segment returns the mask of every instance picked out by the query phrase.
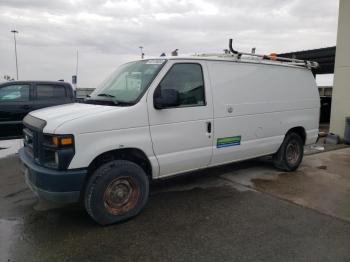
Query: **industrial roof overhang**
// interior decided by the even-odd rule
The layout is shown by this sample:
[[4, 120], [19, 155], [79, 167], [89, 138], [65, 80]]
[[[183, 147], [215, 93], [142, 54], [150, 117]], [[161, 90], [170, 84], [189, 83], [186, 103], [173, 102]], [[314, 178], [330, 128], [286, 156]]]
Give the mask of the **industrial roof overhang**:
[[277, 55], [281, 57], [294, 58], [304, 60], [315, 61], [319, 63], [320, 67], [316, 69], [313, 69], [313, 73], [316, 74], [330, 74], [334, 73], [335, 53], [336, 49], [335, 45], [334, 47], [328, 47], [324, 48], [316, 49], [301, 51], [286, 53], [279, 54]]

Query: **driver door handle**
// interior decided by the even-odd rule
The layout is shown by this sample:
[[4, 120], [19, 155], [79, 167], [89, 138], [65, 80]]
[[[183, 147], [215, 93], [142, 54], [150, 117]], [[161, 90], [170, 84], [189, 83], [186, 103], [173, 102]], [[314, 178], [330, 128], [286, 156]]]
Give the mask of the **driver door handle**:
[[211, 121], [208, 121], [207, 124], [207, 133], [210, 134], [211, 134], [212, 130], [212, 126]]

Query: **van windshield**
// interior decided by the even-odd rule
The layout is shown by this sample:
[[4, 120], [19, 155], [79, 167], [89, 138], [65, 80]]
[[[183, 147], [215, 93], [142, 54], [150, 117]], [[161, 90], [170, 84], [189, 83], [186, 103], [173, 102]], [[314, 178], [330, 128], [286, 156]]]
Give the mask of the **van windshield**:
[[131, 105], [136, 103], [143, 94], [162, 67], [166, 60], [162, 59], [148, 59], [150, 60], [145, 60], [127, 63], [121, 66], [94, 91], [86, 101], [88, 103], [100, 103], [106, 102], [106, 104], [119, 105]]

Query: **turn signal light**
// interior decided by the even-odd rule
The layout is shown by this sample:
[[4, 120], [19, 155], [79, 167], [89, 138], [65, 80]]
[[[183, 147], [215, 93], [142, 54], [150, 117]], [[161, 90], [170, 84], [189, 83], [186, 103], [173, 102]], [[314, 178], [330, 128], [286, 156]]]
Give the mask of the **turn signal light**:
[[55, 146], [58, 146], [59, 144], [58, 137], [57, 136], [53, 136], [53, 140], [52, 141]]
[[61, 139], [61, 145], [72, 145], [73, 143], [73, 141], [71, 137], [64, 137], [62, 138]]
[[52, 140], [53, 145], [58, 146], [63, 146], [72, 145], [73, 143], [73, 138], [69, 136], [54, 136], [53, 135]]

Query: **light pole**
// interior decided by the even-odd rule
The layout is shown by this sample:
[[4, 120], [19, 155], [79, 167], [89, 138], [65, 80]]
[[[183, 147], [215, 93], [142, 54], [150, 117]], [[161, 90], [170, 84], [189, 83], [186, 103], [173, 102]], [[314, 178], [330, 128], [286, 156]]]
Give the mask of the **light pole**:
[[139, 46], [139, 47], [141, 51], [141, 59], [145, 58], [144, 57], [143, 48], [143, 46]]
[[18, 33], [18, 31], [14, 29], [15, 30], [11, 30], [11, 31], [14, 35], [15, 52], [16, 66], [16, 77], [18, 81], [18, 69], [17, 54], [16, 39], [16, 33]]

